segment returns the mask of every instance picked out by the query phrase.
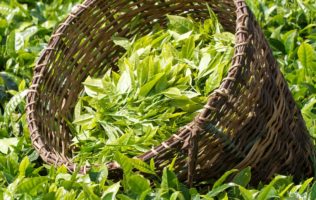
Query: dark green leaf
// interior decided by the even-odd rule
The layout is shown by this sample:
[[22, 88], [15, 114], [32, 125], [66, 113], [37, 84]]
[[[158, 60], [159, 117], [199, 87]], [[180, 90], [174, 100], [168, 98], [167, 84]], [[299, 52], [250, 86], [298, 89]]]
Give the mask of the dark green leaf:
[[150, 185], [149, 180], [148, 180], [143, 177], [139, 175], [136, 174], [134, 175], [129, 176], [127, 180], [128, 184], [129, 187], [131, 192], [139, 195], [143, 193], [145, 191], [150, 190]]
[[246, 187], [250, 181], [251, 179], [251, 169], [252, 168], [248, 167], [244, 169], [239, 172], [234, 178], [232, 182], [233, 182], [241, 186]]

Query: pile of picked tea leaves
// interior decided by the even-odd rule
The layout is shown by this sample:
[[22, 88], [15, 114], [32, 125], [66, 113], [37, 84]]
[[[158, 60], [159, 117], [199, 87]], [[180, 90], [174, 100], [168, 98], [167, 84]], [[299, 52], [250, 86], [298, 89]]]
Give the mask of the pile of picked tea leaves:
[[179, 16], [167, 15], [169, 22], [167, 28], [157, 28], [149, 34], [141, 37], [136, 36], [130, 40], [119, 37], [113, 37], [113, 42], [127, 50], [117, 63], [118, 70], [109, 71], [101, 78], [87, 78], [84, 83], [84, 92], [76, 106], [74, 115], [73, 128], [76, 135], [73, 140], [73, 144], [81, 148], [76, 154], [78, 159], [82, 161], [105, 162], [111, 160], [114, 152], [118, 151], [130, 157], [143, 153], [167, 139], [180, 128], [192, 120], [206, 102], [208, 94], [218, 87], [222, 79], [226, 74], [233, 55], [234, 35], [228, 32], [224, 32], [215, 15], [211, 13], [210, 18], [202, 22], [197, 22], [192, 19]]

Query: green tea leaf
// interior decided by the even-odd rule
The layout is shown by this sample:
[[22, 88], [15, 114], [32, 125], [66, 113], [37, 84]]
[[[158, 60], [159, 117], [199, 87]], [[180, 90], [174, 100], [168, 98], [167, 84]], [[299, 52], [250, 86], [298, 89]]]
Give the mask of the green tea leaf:
[[291, 186], [292, 188], [294, 183], [292, 183], [290, 184], [284, 188], [280, 193], [279, 191], [279, 196], [282, 197], [291, 189]]
[[[229, 183], [227, 184], [223, 184], [213, 189], [205, 195], [205, 197], [210, 198], [215, 197], [229, 188], [237, 186], [237, 185], [233, 183]], [[202, 197], [204, 197], [203, 195]]]
[[142, 172], [155, 175], [156, 174], [155, 171], [153, 171], [151, 167], [145, 162], [139, 159], [130, 159], [131, 163], [132, 163], [133, 167], [141, 171]]
[[242, 170], [238, 173], [237, 174], [234, 178], [232, 182], [233, 182], [241, 186], [246, 187], [249, 183], [251, 179], [251, 169], [252, 168], [248, 167]]
[[83, 125], [91, 122], [91, 121], [94, 117], [93, 115], [89, 114], [84, 114], [82, 115], [78, 117], [77, 117], [73, 123], [81, 125]]
[[162, 179], [161, 184], [161, 188], [168, 190], [171, 188], [178, 190], [179, 188], [179, 183], [177, 178], [175, 174], [167, 168], [164, 168], [163, 171]]
[[244, 186], [239, 185], [238, 187], [240, 192], [242, 196], [245, 200], [252, 200], [256, 198], [254, 197], [257, 192], [250, 191], [243, 187]]
[[316, 183], [314, 182], [311, 188], [309, 195], [310, 199], [315, 199], [316, 197]]
[[101, 199], [104, 200], [116, 200], [116, 196], [119, 190], [120, 186], [120, 182], [116, 182], [118, 183], [115, 183], [108, 187], [103, 193]]
[[25, 175], [26, 170], [27, 168], [30, 164], [30, 163], [29, 159], [26, 155], [21, 162], [19, 166], [19, 176], [24, 177]]
[[113, 42], [117, 45], [123, 47], [125, 50], [129, 50], [131, 46], [131, 42], [126, 38], [120, 37], [112, 37]]
[[183, 34], [188, 32], [194, 29], [194, 23], [189, 19], [184, 17], [172, 15], [167, 15], [169, 22], [169, 26], [168, 24], [169, 29], [178, 32], [179, 34]]
[[298, 49], [297, 56], [298, 54], [298, 58], [304, 68], [304, 69], [306, 72], [305, 76], [312, 77], [313, 75], [313, 70], [315, 70], [316, 69], [315, 54], [314, 49], [310, 44], [303, 42]]
[[266, 186], [262, 189], [256, 198], [259, 200], [266, 200], [268, 199], [276, 196], [276, 189], [274, 187], [275, 183], [280, 180], [286, 178], [283, 176], [277, 175], [279, 176], [277, 176]]
[[9, 150], [9, 149], [13, 150], [12, 147], [12, 146], [16, 146], [18, 143], [18, 138], [14, 137], [12, 138], [6, 138], [0, 139], [0, 152], [4, 154], [7, 154]]
[[193, 36], [192, 36], [188, 38], [185, 42], [182, 48], [181, 54], [182, 52], [182, 58], [189, 59], [190, 59], [194, 56], [193, 55], [195, 48], [195, 41]]
[[121, 76], [117, 84], [118, 91], [121, 93], [125, 93], [126, 92], [131, 88], [132, 84], [132, 80], [130, 76], [130, 73], [128, 71], [124, 71]]
[[283, 42], [287, 53], [289, 53], [293, 51], [294, 50], [295, 42], [297, 35], [297, 30], [290, 30], [292, 31], [288, 31], [285, 35], [284, 33], [283, 40]]
[[15, 31], [12, 31], [8, 36], [6, 44], [6, 50], [8, 55], [13, 56], [15, 55], [15, 49], [16, 51], [15, 46]]
[[131, 164], [130, 158], [129, 158], [123, 154], [119, 153], [120, 152], [115, 152], [114, 154], [114, 158], [119, 164], [123, 170], [124, 172], [124, 174], [128, 175], [131, 171], [133, 167], [132, 162]]
[[6, 105], [5, 110], [5, 116], [9, 116], [10, 114], [14, 112], [14, 111], [21, 102], [25, 100], [24, 99], [28, 92], [28, 90], [23, 90], [25, 91], [20, 92], [13, 96], [10, 100]]
[[313, 181], [313, 177], [311, 178], [310, 178], [304, 181], [303, 185], [302, 183], [300, 190], [299, 188], [299, 193], [302, 194], [303, 194], [303, 191], [304, 193], [307, 188], [308, 186], [309, 188], [309, 184]]
[[150, 185], [149, 180], [148, 180], [143, 177], [139, 175], [135, 174], [128, 177], [128, 183], [130, 190], [134, 193], [139, 195], [143, 193], [145, 191], [150, 190]]
[[181, 192], [177, 191], [171, 194], [173, 195], [170, 196], [170, 200], [185, 200], [185, 198]]
[[35, 192], [35, 194], [39, 192], [40, 192], [40, 190], [44, 189], [45, 184], [48, 182], [48, 178], [46, 177], [34, 177], [30, 178], [24, 178], [21, 183], [17, 186], [17, 193], [30, 193]]
[[230, 170], [224, 173], [225, 174], [221, 176], [214, 184], [212, 188], [213, 189], [214, 189], [219, 186], [222, 185], [227, 178], [228, 177], [232, 174], [238, 172], [238, 171], [237, 169], [233, 169], [231, 170]]
[[145, 96], [153, 89], [155, 85], [165, 74], [162, 72], [163, 73], [159, 73], [155, 75], [155, 76], [150, 79], [152, 80], [148, 82], [140, 88], [140, 90], [139, 95], [141, 96]]
[[81, 184], [82, 187], [85, 194], [86, 194], [86, 198], [88, 198], [92, 200], [98, 200], [100, 199], [94, 192], [92, 187], [85, 184]]

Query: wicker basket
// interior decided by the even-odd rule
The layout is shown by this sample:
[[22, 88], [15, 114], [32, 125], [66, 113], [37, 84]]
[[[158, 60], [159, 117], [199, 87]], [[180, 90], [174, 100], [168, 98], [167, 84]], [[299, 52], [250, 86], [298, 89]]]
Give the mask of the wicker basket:
[[[181, 180], [187, 179], [189, 183], [217, 177], [227, 170], [233, 168], [252, 167], [253, 182], [269, 180], [275, 173], [292, 174], [296, 179], [312, 175], [314, 152], [312, 143], [299, 109], [297, 107], [260, 28], [243, 0], [86, 0], [83, 4], [79, 5], [54, 32], [47, 47], [42, 53], [34, 70], [33, 80], [27, 99], [27, 114], [28, 124], [33, 145], [45, 162], [59, 166], [64, 164], [71, 172], [75, 167], [71, 160], [72, 151], [69, 147], [72, 137], [66, 122], [72, 119], [73, 110], [79, 94], [82, 89], [82, 82], [89, 76], [96, 76], [104, 74], [109, 68], [116, 70], [115, 64], [123, 51], [111, 41], [111, 36], [116, 33], [120, 36], [131, 38], [137, 33], [147, 34], [156, 22], [162, 25], [166, 24], [166, 14], [190, 15], [195, 18], [203, 20], [208, 17], [207, 3], [218, 16], [221, 23], [225, 29], [231, 32], [235, 32], [236, 40], [235, 52], [228, 75], [222, 82], [221, 86], [210, 95], [208, 101], [203, 110], [191, 123], [182, 128], [169, 139], [149, 152], [139, 156], [144, 161], [154, 158], [159, 171], [177, 155], [175, 170]], [[139, 23], [135, 19], [141, 19]]]

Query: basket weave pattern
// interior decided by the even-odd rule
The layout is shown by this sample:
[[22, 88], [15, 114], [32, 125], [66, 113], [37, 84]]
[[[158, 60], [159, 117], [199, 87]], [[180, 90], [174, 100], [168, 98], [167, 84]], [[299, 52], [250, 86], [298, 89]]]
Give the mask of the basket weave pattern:
[[78, 5], [74, 11], [61, 23], [52, 36], [47, 48], [43, 51], [34, 70], [33, 80], [27, 99], [27, 119], [33, 145], [45, 162], [58, 166], [65, 165], [72, 171], [76, 166], [71, 162], [72, 152], [70, 146], [72, 137], [66, 121], [72, 121], [72, 113], [79, 94], [83, 87], [81, 83], [89, 76], [96, 76], [104, 74], [108, 69], [118, 70], [115, 64], [123, 50], [111, 41], [111, 37], [115, 34], [119, 36], [130, 38], [137, 34], [145, 34], [151, 31], [154, 24], [158, 23], [162, 26], [166, 24], [166, 14], [190, 15], [194, 18], [203, 20], [208, 17], [207, 3], [217, 15], [225, 30], [235, 33], [236, 39], [235, 52], [228, 75], [222, 82], [221, 86], [209, 96], [208, 101], [203, 110], [191, 123], [181, 129], [169, 139], [145, 154], [138, 156], [144, 160], [155, 159], [158, 170], [169, 164], [172, 159], [177, 156], [175, 170], [181, 180], [187, 179], [189, 183], [216, 177], [231, 168], [242, 168], [248, 166], [252, 167], [254, 182], [268, 180], [276, 173], [291, 173], [296, 179], [312, 175], [312, 159], [314, 155], [313, 146], [300, 112], [295, 103], [284, 78], [278, 68], [277, 64], [257, 22], [243, 0], [135, 0], [87, 0], [82, 4]]

